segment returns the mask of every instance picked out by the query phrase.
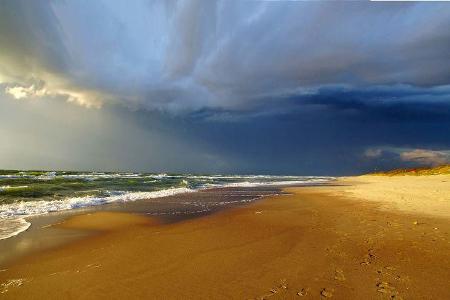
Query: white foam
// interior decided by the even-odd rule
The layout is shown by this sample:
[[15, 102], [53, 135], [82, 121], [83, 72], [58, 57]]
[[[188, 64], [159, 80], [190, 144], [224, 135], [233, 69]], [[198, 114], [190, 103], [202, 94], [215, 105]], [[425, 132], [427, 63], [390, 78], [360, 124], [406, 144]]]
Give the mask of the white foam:
[[16, 216], [30, 216], [52, 212], [95, 206], [109, 203], [134, 201], [144, 199], [164, 197], [182, 193], [194, 192], [194, 190], [186, 188], [170, 188], [170, 189], [148, 192], [123, 192], [107, 197], [98, 197], [92, 196], [68, 198], [66, 199], [49, 201], [45, 200], [39, 201], [26, 201], [0, 205], [0, 218], [10, 218]]
[[24, 231], [28, 229], [31, 225], [32, 224], [28, 222], [23, 218], [0, 218], [0, 240], [9, 238], [15, 236]]
[[138, 173], [122, 173], [124, 174], [117, 173], [113, 174], [97, 173], [83, 173], [79, 174], [64, 174], [60, 175], [61, 178], [70, 179], [80, 179], [88, 181], [91, 181], [99, 179], [106, 179], [127, 178], [144, 178]]
[[329, 182], [335, 178], [328, 177], [314, 178], [309, 177], [304, 180], [291, 180], [269, 181], [249, 181], [237, 182], [221, 184], [206, 184], [205, 187], [248, 187], [269, 186], [276, 186], [299, 185], [308, 185]]
[[34, 201], [22, 202], [0, 205], [0, 240], [12, 237], [28, 229], [31, 224], [24, 219], [27, 217], [54, 212], [100, 205], [109, 203], [134, 201], [144, 199], [165, 197], [183, 193], [193, 192], [194, 190], [186, 188], [171, 188], [171, 189], [149, 192], [136, 192], [122, 193], [107, 197], [96, 197], [90, 196], [84, 197], [70, 198], [62, 200], [46, 201]]

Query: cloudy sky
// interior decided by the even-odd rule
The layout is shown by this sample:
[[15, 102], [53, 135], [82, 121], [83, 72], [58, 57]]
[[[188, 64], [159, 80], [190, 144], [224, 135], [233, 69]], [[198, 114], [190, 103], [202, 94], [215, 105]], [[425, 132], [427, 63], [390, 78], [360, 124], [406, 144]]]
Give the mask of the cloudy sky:
[[304, 174], [349, 174], [404, 166], [435, 165], [450, 162], [450, 3], [286, 1], [42, 1], [4, 0], [0, 4], [0, 168], [41, 169], [114, 170], [184, 172]]

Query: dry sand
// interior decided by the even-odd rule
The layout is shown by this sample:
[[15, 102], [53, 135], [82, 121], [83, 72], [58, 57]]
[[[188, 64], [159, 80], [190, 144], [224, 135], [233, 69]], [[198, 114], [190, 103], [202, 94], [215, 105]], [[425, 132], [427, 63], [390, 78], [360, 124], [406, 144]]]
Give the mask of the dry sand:
[[352, 177], [340, 179], [342, 183], [349, 183], [350, 185], [343, 189], [342, 188], [336, 189], [336, 195], [350, 197], [378, 202], [382, 204], [382, 208], [389, 210], [396, 209], [411, 213], [418, 213], [444, 217], [450, 217], [450, 175], [434, 175], [432, 176], [360, 176], [356, 178]]
[[[292, 188], [286, 189], [291, 195], [276, 196], [242, 207], [235, 208], [204, 217], [167, 225], [159, 224], [158, 220], [130, 214], [101, 212], [73, 217], [64, 223], [64, 227], [95, 231], [96, 233], [80, 241], [29, 256], [12, 264], [0, 272], [0, 299], [121, 299], [125, 298], [170, 299], [321, 299], [450, 299], [450, 216], [440, 213], [433, 215], [434, 209], [426, 208], [427, 214], [419, 214], [408, 208], [404, 211], [385, 208], [390, 207], [405, 208], [400, 196], [391, 197], [397, 190], [398, 183], [390, 178], [383, 182], [365, 177], [341, 180], [344, 186], [332, 187]], [[449, 208], [449, 201], [435, 199], [429, 194], [423, 198], [405, 189], [405, 195], [410, 195], [407, 207], [425, 207], [411, 203], [427, 199], [428, 205]], [[425, 191], [438, 189], [438, 181], [450, 178], [427, 177]], [[420, 182], [421, 177], [410, 177], [414, 186]]]

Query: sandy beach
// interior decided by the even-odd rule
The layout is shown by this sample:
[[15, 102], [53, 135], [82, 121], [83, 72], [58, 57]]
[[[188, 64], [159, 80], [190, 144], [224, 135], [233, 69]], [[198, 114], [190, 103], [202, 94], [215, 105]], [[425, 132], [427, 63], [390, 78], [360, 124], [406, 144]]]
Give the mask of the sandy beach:
[[328, 186], [285, 188], [286, 195], [271, 196], [244, 206], [231, 208], [209, 215], [170, 224], [162, 224], [158, 219], [130, 213], [101, 211], [71, 217], [57, 227], [90, 232], [88, 236], [52, 249], [33, 253], [10, 263], [0, 270], [0, 298], [9, 299], [120, 299], [124, 298], [173, 299], [450, 299], [450, 176], [432, 176], [405, 176], [397, 177], [367, 176], [343, 178]]
[[450, 1], [393, 1], [406, 3], [374, 3], [367, 1], [265, 0], [215, 0], [55, 1], [1, 0], [0, 13], [0, 300], [118, 299], [247, 300], [303, 299], [382, 300], [450, 300]]

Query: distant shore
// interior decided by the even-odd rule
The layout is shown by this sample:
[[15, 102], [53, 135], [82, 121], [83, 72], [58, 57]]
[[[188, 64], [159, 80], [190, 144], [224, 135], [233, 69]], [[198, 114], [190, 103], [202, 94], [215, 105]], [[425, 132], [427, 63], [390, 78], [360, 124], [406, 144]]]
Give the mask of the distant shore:
[[288, 195], [268, 196], [262, 200], [197, 218], [169, 224], [162, 224], [159, 219], [123, 212], [100, 211], [71, 217], [58, 226], [62, 229], [81, 230], [95, 233], [63, 245], [31, 254], [10, 264], [0, 271], [0, 297], [7, 299], [29, 298], [42, 299], [70, 298], [85, 299], [111, 298], [196, 299], [313, 299], [334, 297], [332, 299], [450, 299], [450, 175], [445, 175], [397, 177], [369, 176], [343, 178], [327, 186], [284, 188]]

